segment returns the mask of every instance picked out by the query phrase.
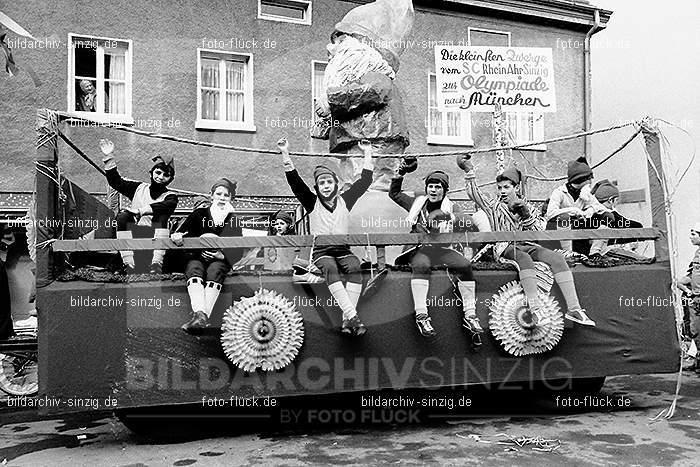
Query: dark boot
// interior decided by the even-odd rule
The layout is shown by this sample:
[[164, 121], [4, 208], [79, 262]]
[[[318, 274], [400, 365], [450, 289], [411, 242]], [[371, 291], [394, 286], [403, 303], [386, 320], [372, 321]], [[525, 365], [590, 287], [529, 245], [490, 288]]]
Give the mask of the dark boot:
[[194, 334], [203, 330], [209, 325], [208, 318], [205, 313], [199, 311], [194, 313], [190, 321], [184, 324], [181, 328], [187, 333]]
[[482, 344], [482, 336], [484, 331], [480, 324], [477, 316], [472, 314], [467, 314], [465, 313], [463, 317], [463, 327], [469, 332], [471, 340], [473, 350], [477, 350]]
[[416, 318], [416, 324], [422, 336], [425, 337], [432, 338], [436, 336], [436, 332], [433, 327], [431, 322], [431, 318], [426, 314], [417, 314], [415, 320]]
[[359, 316], [356, 315], [351, 318], [343, 321], [341, 329], [341, 333], [359, 337], [366, 333], [367, 330], [364, 324], [360, 321]]

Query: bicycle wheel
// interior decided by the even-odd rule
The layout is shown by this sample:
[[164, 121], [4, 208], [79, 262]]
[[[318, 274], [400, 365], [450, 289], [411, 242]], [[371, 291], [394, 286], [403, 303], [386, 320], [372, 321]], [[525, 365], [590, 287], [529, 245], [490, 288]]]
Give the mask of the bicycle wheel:
[[[0, 353], [0, 389], [10, 395], [15, 396], [34, 396], [38, 391], [38, 352], [35, 350], [16, 350], [5, 353]], [[35, 333], [18, 333], [17, 337], [36, 337]]]

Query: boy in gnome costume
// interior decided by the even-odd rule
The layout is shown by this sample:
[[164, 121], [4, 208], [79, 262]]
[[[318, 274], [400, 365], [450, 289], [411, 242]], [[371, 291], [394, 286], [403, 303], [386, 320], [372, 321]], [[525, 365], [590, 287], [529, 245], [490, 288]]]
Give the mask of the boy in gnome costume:
[[[613, 228], [617, 229], [632, 228], [643, 228], [642, 224], [638, 222], [624, 217], [619, 212], [615, 210], [620, 194], [618, 188], [612, 183], [607, 178], [598, 182], [591, 188], [591, 192], [602, 205], [609, 210], [610, 216], [606, 214], [601, 216], [593, 214], [590, 224], [590, 228]], [[590, 251], [584, 251], [588, 256], [605, 255], [609, 245], [618, 245], [637, 242], [633, 239], [613, 239], [611, 240], [597, 240], [591, 241]]]
[[[175, 168], [173, 156], [156, 156], [152, 158], [153, 164], [150, 170], [150, 182], [141, 182], [123, 179], [119, 174], [113, 154], [114, 145], [110, 140], [102, 139], [100, 145], [103, 155], [104, 168], [109, 186], [129, 199], [131, 203], [129, 207], [119, 212], [116, 217], [118, 239], [132, 239], [135, 231], [141, 233], [140, 237], [149, 236], [156, 238], [169, 238], [168, 222], [177, 207], [178, 199], [174, 192], [168, 191], [167, 187], [172, 181], [175, 175]], [[154, 274], [161, 273], [165, 250], [154, 250], [150, 270]], [[120, 250], [120, 254], [127, 274], [135, 271], [134, 255], [133, 251]]]
[[[437, 245], [424, 244], [419, 246], [407, 248], [396, 260], [396, 264], [410, 264], [412, 271], [411, 288], [414, 304], [416, 324], [423, 337], [434, 337], [436, 333], [432, 325], [427, 308], [427, 299], [431, 266], [444, 265], [458, 276], [457, 287], [462, 300], [463, 312], [463, 326], [471, 333], [474, 345], [480, 345], [483, 330], [476, 315], [475, 284], [470, 262], [454, 249]], [[470, 216], [458, 216], [453, 203], [447, 196], [449, 185], [448, 175], [442, 171], [432, 171], [425, 179], [425, 195], [413, 197], [401, 191], [404, 175], [415, 170], [417, 166], [416, 159], [403, 157], [390, 186], [389, 197], [396, 203], [408, 211], [407, 221], [411, 226], [411, 233], [452, 232], [455, 224], [474, 224]]]
[[270, 228], [270, 234], [275, 236], [294, 235], [295, 233], [295, 227], [292, 215], [288, 212], [283, 210], [278, 210], [273, 216]]
[[[609, 209], [602, 205], [591, 192], [591, 185], [593, 177], [592, 170], [586, 161], [585, 157], [581, 157], [567, 163], [567, 183], [554, 189], [549, 199], [546, 216], [548, 229], [566, 228], [570, 227], [574, 229], [596, 228], [591, 221], [595, 218], [596, 222], [613, 222], [614, 219]], [[562, 242], [566, 248], [584, 254], [584, 250], [588, 250], [588, 240], [578, 240], [573, 242]]]
[[[312, 191], [301, 178], [295, 168], [290, 157], [287, 139], [283, 138], [277, 143], [283, 157], [283, 163], [288, 183], [294, 194], [308, 214], [311, 235], [348, 234], [349, 213], [357, 201], [368, 189], [372, 181], [373, 164], [372, 157], [372, 144], [368, 141], [362, 141], [361, 146], [364, 152], [364, 165], [360, 179], [352, 184], [345, 192], [339, 193], [338, 178], [335, 172], [323, 165], [317, 166], [314, 171], [314, 190]], [[361, 261], [352, 253], [348, 245], [317, 247], [313, 253], [313, 262], [323, 273], [330, 292], [337, 302], [342, 311], [342, 333], [357, 336], [363, 335], [367, 330], [357, 314], [357, 304], [362, 291]], [[343, 286], [341, 273], [345, 273], [347, 284]]]
[[[221, 291], [224, 280], [231, 267], [241, 256], [241, 249], [226, 249], [225, 252], [221, 250], [193, 250], [187, 252], [187, 262], [185, 273], [187, 280], [187, 288], [192, 308], [192, 319], [181, 327], [190, 334], [208, 326], [208, 321]], [[210, 193], [212, 204], [208, 207], [199, 207], [190, 214], [171, 237], [176, 244], [182, 245], [184, 237], [203, 237], [242, 236], [241, 224], [234, 215], [231, 201], [235, 196], [237, 184], [223, 177], [212, 185]]]
[[[323, 90], [314, 110], [320, 118], [312, 134], [316, 138], [329, 139], [330, 152], [345, 154], [364, 154], [358, 143], [362, 140], [370, 140], [375, 154], [401, 154], [409, 144], [409, 134], [401, 96], [394, 80], [399, 68], [399, 55], [404, 51], [405, 39], [412, 29], [414, 14], [412, 0], [376, 0], [375, 2], [359, 6], [350, 11], [336, 26], [328, 46], [329, 60], [324, 75]], [[395, 158], [387, 157], [377, 159], [372, 189], [386, 191], [397, 165]], [[362, 158], [340, 159], [340, 177], [341, 189], [358, 179], [363, 168]]]
[[[267, 247], [264, 250], [264, 269], [269, 270], [289, 270], [292, 266], [294, 259], [299, 256], [300, 248], [289, 248]], [[295, 235], [296, 231], [293, 216], [288, 212], [284, 210], [278, 210], [272, 217], [270, 224], [269, 236], [278, 236]]]
[[[520, 281], [527, 300], [530, 313], [529, 326], [534, 328], [538, 324], [545, 324], [536, 313], [541, 306], [536, 279], [534, 261], [544, 262], [551, 268], [554, 278], [564, 297], [568, 310], [564, 317], [582, 325], [595, 326], [595, 322], [590, 319], [580, 305], [572, 274], [564, 258], [561, 254], [531, 242], [520, 242], [516, 245], [505, 242], [498, 242], [495, 246], [494, 251], [496, 258], [511, 261], [518, 265]], [[534, 208], [518, 195], [523, 176], [517, 168], [511, 167], [503, 171], [496, 179], [499, 198], [495, 200], [487, 199], [476, 183], [476, 174], [469, 155], [458, 156], [458, 164], [466, 174], [466, 192], [476, 205], [488, 215], [493, 231], [516, 231], [541, 230], [540, 220], [534, 215]]]

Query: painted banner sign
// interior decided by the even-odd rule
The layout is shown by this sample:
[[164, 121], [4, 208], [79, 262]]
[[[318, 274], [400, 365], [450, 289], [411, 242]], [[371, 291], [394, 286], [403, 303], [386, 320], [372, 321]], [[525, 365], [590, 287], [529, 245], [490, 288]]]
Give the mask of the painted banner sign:
[[478, 112], [493, 112], [495, 104], [500, 103], [504, 111], [546, 113], [556, 112], [556, 104], [552, 52], [551, 48], [471, 46], [464, 47], [453, 46], [435, 46], [436, 79], [439, 110], [452, 110], [459, 109]]

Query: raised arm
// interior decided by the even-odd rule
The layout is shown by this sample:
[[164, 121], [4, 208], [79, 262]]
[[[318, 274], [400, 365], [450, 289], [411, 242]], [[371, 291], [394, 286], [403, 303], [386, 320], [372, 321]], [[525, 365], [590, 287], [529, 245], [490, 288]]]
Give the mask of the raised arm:
[[406, 156], [402, 157], [398, 168], [393, 178], [392, 178], [389, 190], [389, 197], [396, 203], [403, 208], [409, 211], [415, 201], [415, 197], [410, 196], [402, 192], [402, 186], [403, 178], [406, 173], [414, 172], [417, 168], [417, 158], [412, 156]]
[[397, 204], [409, 212], [416, 198], [408, 195], [402, 191], [402, 183], [404, 178], [403, 175], [396, 174], [392, 179], [389, 190], [389, 197]]
[[467, 196], [476, 204], [477, 208], [482, 210], [488, 214], [491, 214], [493, 210], [494, 202], [485, 195], [476, 183], [476, 177], [474, 169], [472, 165], [471, 170], [465, 172], [465, 188]]
[[285, 137], [278, 141], [277, 145], [281, 152], [287, 181], [295, 196], [300, 202], [303, 208], [309, 212], [313, 210], [316, 202], [317, 197], [316, 195], [301, 178], [294, 166], [289, 153], [288, 143]]
[[103, 164], [109, 186], [121, 194], [130, 199], [132, 199], [140, 182], [124, 180], [118, 172], [113, 153], [114, 149], [114, 143], [106, 139], [101, 139], [99, 143], [103, 156]]
[[366, 140], [361, 140], [359, 144], [364, 153], [364, 166], [360, 178], [349, 187], [342, 195], [348, 209], [350, 211], [357, 201], [369, 188], [372, 182], [373, 176], [373, 171], [374, 167], [372, 157], [373, 153], [371, 143]]
[[106, 176], [109, 186], [129, 199], [133, 199], [137, 188], [140, 184], [140, 182], [123, 179], [119, 173], [115, 164], [114, 166], [106, 170]]

